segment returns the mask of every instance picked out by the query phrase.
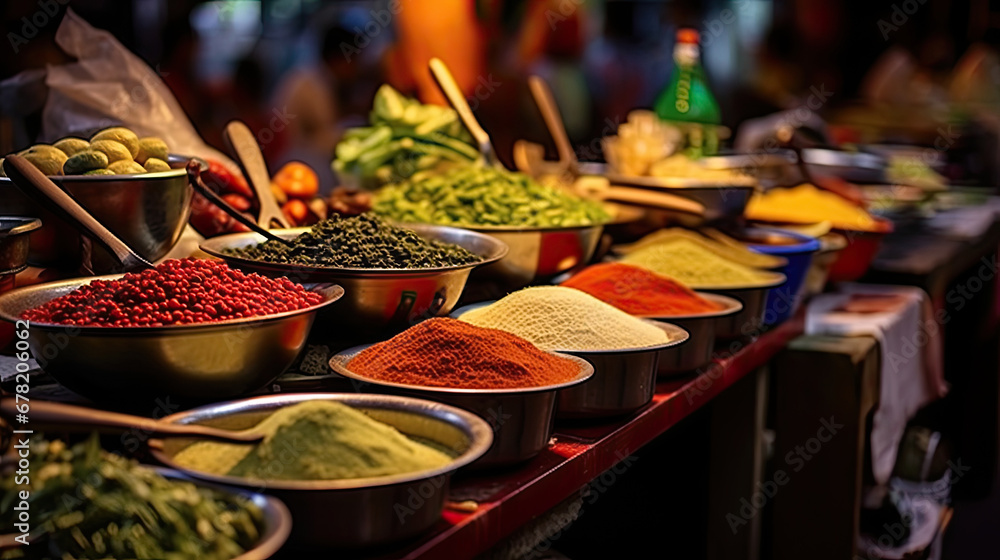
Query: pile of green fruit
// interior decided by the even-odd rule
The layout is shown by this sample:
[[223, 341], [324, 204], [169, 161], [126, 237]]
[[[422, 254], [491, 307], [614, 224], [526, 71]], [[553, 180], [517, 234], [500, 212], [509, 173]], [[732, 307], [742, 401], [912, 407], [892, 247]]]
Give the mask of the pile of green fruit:
[[357, 178], [358, 186], [369, 188], [406, 179], [418, 172], [467, 164], [479, 158], [479, 153], [471, 143], [471, 138], [453, 109], [434, 105], [425, 105], [414, 99], [404, 96], [388, 85], [382, 85], [377, 92], [369, 119], [372, 126], [348, 129], [337, 147], [333, 168], [346, 184]]
[[[71, 137], [64, 138], [51, 145], [39, 144], [15, 154], [27, 160], [46, 175], [116, 175], [166, 171], [172, 169], [167, 162], [168, 148], [164, 141], [156, 137], [139, 138], [135, 133], [125, 127], [112, 127], [100, 131], [92, 136], [89, 141], [81, 138]], [[0, 174], [2, 174], [2, 158], [0, 158]]]

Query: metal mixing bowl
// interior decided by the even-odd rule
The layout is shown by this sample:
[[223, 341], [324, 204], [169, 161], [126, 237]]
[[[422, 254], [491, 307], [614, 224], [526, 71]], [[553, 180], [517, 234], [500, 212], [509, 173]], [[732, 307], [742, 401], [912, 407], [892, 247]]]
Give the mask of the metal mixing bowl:
[[357, 389], [408, 395], [443, 402], [474, 412], [489, 422], [494, 432], [493, 444], [489, 451], [471, 466], [478, 468], [488, 468], [512, 465], [531, 459], [547, 447], [551, 435], [555, 415], [557, 391], [586, 382], [595, 372], [590, 363], [574, 356], [562, 355], [579, 363], [580, 371], [576, 378], [566, 383], [514, 389], [478, 389], [418, 386], [387, 382], [368, 378], [352, 372], [348, 366], [352, 358], [370, 345], [364, 345], [346, 350], [333, 357], [330, 362], [331, 368], [339, 374], [361, 383]]
[[[231, 266], [247, 272], [255, 272], [268, 276], [286, 276], [294, 281], [336, 283], [344, 287], [347, 296], [320, 316], [320, 322], [347, 331], [402, 330], [423, 319], [448, 314], [458, 301], [473, 268], [498, 261], [507, 254], [507, 246], [493, 237], [461, 229], [441, 226], [404, 224], [422, 237], [457, 244], [482, 257], [481, 261], [472, 264], [420, 269], [356, 269], [278, 264], [252, 260], [228, 254], [227, 250], [251, 246], [265, 241], [262, 236], [253, 232], [223, 235], [206, 240], [200, 246], [203, 251], [224, 260]], [[311, 228], [273, 229], [272, 234], [290, 240]]]
[[[165, 256], [178, 241], [188, 218], [193, 190], [189, 183], [185, 167], [192, 158], [172, 154], [167, 161], [174, 168], [169, 171], [131, 175], [53, 176], [48, 177], [75, 198], [90, 214], [145, 259], [153, 263]], [[82, 234], [60, 218], [25, 197], [9, 177], [0, 177], [0, 206], [4, 213], [40, 218], [44, 225], [31, 234], [31, 245], [28, 262], [36, 266], [75, 270], [83, 263]], [[93, 251], [90, 264], [98, 274], [115, 270], [117, 262], [98, 248]], [[207, 164], [199, 160], [203, 170], [207, 170]]]
[[[323, 288], [324, 301], [312, 307], [273, 315], [200, 324], [190, 324], [159, 327], [85, 327], [31, 323], [28, 340], [31, 352], [41, 368], [67, 388], [93, 400], [134, 399], [141, 396], [193, 399], [216, 399], [236, 396], [262, 387], [282, 373], [295, 359], [303, 347], [317, 312], [341, 297], [343, 289], [338, 286], [327, 286]], [[93, 278], [79, 278], [25, 287], [0, 295], [0, 319], [17, 323], [24, 312], [70, 292], [96, 279], [113, 280], [123, 275], [110, 275]]]
[[0, 216], [0, 275], [17, 273], [26, 268], [28, 255], [30, 249], [29, 242], [31, 232], [38, 230], [42, 225], [40, 220], [33, 218], [5, 216]]
[[190, 482], [200, 487], [208, 488], [236, 499], [251, 503], [259, 508], [263, 516], [263, 524], [257, 544], [231, 560], [266, 560], [277, 554], [287, 540], [292, 529], [292, 516], [285, 504], [276, 498], [272, 497], [250, 490], [209, 483], [197, 479], [177, 470], [161, 468], [154, 468], [158, 473], [168, 479], [173, 480]]
[[594, 377], [584, 384], [561, 390], [558, 397], [557, 417], [571, 419], [600, 418], [630, 413], [651, 402], [655, 389], [660, 353], [682, 346], [688, 341], [690, 335], [686, 330], [673, 324], [658, 321], [646, 320], [651, 324], [663, 330], [668, 338], [668, 342], [653, 346], [614, 350], [596, 350], [588, 351], [566, 350], [560, 351], [584, 359], [594, 366]]
[[533, 283], [545, 282], [575, 267], [588, 263], [594, 255], [603, 230], [603, 225], [556, 228], [482, 227], [469, 228], [475, 231], [490, 235], [506, 244], [509, 248], [507, 255], [498, 262], [474, 272], [471, 282], [497, 286], [495, 295], [520, 288]]
[[493, 441], [492, 431], [487, 423], [469, 412], [445, 405], [408, 397], [360, 394], [309, 393], [305, 394], [282, 394], [209, 405], [168, 416], [163, 421], [181, 424], [197, 424], [235, 430], [251, 428], [278, 409], [310, 400], [329, 400], [339, 402], [362, 411], [374, 419], [391, 425], [407, 436], [432, 443], [453, 453], [455, 460], [442, 468], [390, 476], [337, 480], [291, 481], [278, 480], [266, 481], [206, 474], [181, 468], [171, 459], [195, 440], [181, 438], [149, 441], [154, 457], [161, 462], [197, 478], [240, 488], [261, 491], [282, 500], [292, 512], [293, 524], [291, 542], [301, 545], [329, 548], [360, 548], [392, 543], [419, 535], [439, 521], [447, 494], [451, 475], [458, 469], [474, 461], [485, 453]]
[[750, 337], [760, 334], [764, 327], [764, 316], [766, 309], [767, 296], [772, 289], [784, 284], [786, 280], [785, 275], [778, 273], [772, 273], [773, 279], [758, 286], [748, 287], [707, 287], [697, 286], [698, 290], [724, 295], [739, 300], [743, 305], [742, 311], [732, 315], [716, 318], [716, 338], [728, 340]]
[[725, 306], [720, 310], [693, 314], [669, 316], [645, 316], [644, 318], [671, 322], [687, 331], [690, 335], [687, 343], [662, 350], [659, 355], [658, 375], [665, 376], [691, 372], [710, 362], [713, 354], [716, 337], [716, 330], [721, 321], [742, 311], [743, 305], [739, 300], [722, 295], [707, 293], [698, 293], [704, 298]]

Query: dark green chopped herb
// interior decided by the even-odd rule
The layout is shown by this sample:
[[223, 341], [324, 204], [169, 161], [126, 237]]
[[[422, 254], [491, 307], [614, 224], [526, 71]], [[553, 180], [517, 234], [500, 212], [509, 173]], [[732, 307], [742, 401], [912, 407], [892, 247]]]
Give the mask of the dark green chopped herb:
[[[3, 551], [0, 558], [103, 558], [230, 560], [258, 544], [263, 523], [262, 511], [252, 503], [183, 481], [166, 479], [154, 470], [101, 449], [95, 436], [69, 449], [59, 440], [45, 441], [35, 438], [32, 443], [30, 503], [32, 538], [38, 532], [44, 538], [29, 545]], [[0, 526], [14, 527], [18, 494], [25, 486], [16, 484], [13, 476], [6, 476], [0, 483]]]
[[253, 260], [285, 264], [365, 269], [378, 268], [392, 269], [415, 268], [428, 268], [478, 263], [482, 258], [458, 245], [422, 238], [413, 231], [393, 225], [370, 213], [350, 217], [340, 217], [336, 215], [313, 226], [311, 230], [295, 238], [291, 246], [275, 241], [267, 241], [251, 247], [228, 250], [229, 254]]

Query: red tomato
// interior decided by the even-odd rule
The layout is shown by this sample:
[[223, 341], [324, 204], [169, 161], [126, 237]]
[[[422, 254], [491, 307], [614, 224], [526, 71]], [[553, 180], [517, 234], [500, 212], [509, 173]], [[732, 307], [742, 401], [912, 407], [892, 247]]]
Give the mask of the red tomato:
[[302, 162], [295, 161], [285, 164], [278, 172], [271, 181], [291, 198], [304, 199], [312, 198], [318, 194], [318, 176], [312, 168]]

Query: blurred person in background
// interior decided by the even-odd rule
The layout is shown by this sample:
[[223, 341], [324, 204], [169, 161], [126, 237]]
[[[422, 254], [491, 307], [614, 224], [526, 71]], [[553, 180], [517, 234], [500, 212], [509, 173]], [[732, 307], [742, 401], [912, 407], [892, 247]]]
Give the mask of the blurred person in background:
[[273, 98], [273, 109], [283, 116], [282, 130], [273, 130], [274, 136], [280, 136], [282, 149], [273, 152], [272, 168], [276, 169], [288, 161], [297, 160], [307, 163], [319, 174], [321, 193], [329, 192], [337, 182], [329, 165], [343, 129], [362, 124], [362, 117], [346, 118], [345, 97], [360, 73], [359, 66], [348, 59], [342, 50], [342, 44], [354, 44], [355, 33], [336, 23], [325, 31], [321, 40], [319, 64], [293, 68], [280, 80]]

